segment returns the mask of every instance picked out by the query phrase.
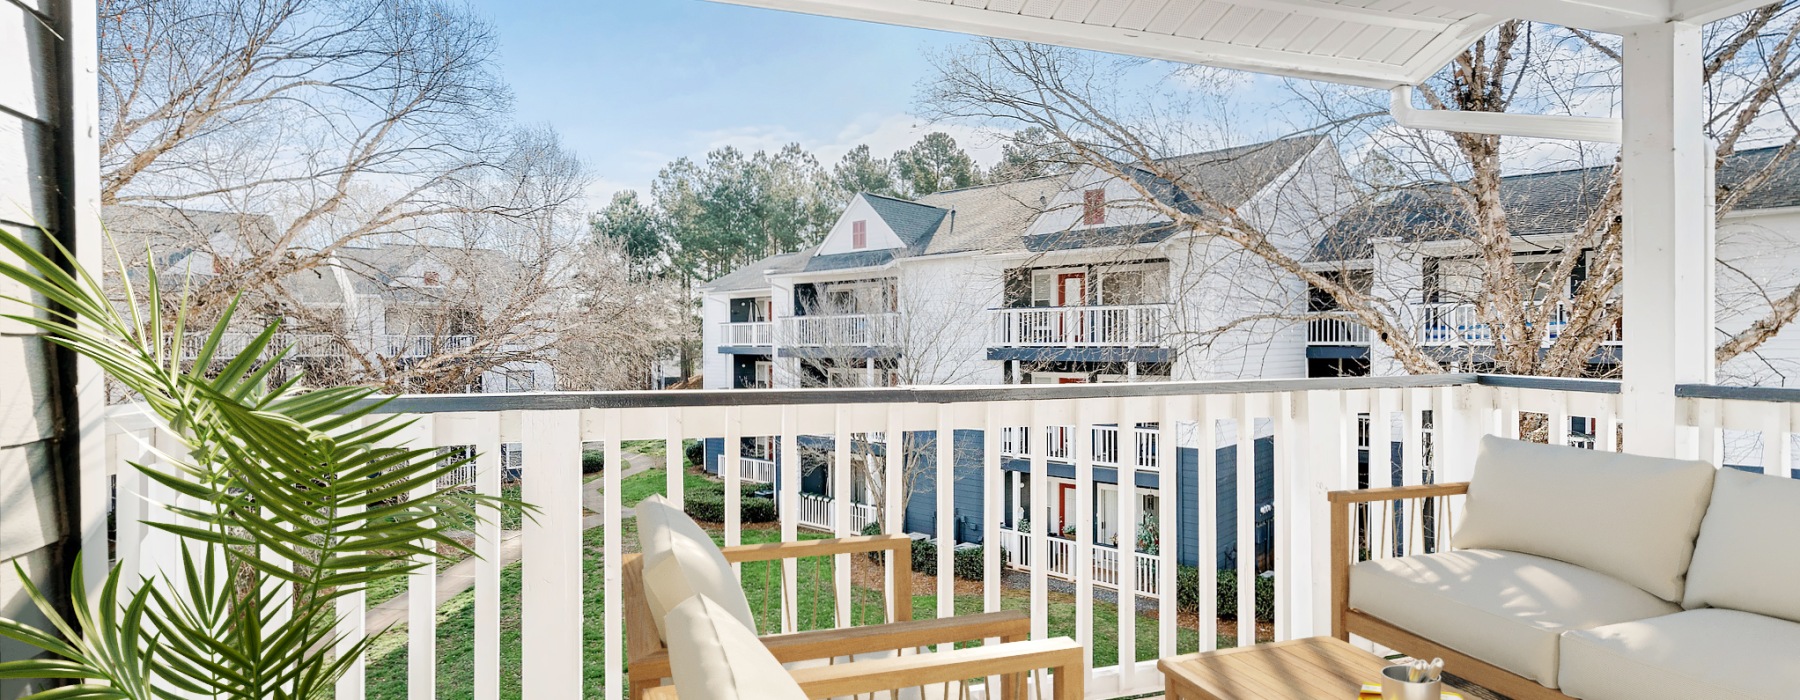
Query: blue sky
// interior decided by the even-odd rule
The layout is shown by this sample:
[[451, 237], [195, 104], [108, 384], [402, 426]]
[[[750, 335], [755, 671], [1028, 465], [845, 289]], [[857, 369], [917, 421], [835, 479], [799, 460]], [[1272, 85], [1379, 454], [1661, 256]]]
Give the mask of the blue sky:
[[[517, 117], [523, 122], [551, 124], [589, 164], [597, 180], [590, 191], [596, 205], [620, 188], [645, 188], [664, 164], [681, 155], [695, 156], [727, 143], [752, 150], [797, 141], [829, 162], [857, 143], [868, 142], [881, 154], [903, 147], [931, 128], [907, 115], [917, 82], [930, 71], [926, 52], [965, 40], [957, 35], [718, 4], [699, 0], [510, 2], [475, 0], [475, 10], [494, 23], [500, 36], [503, 68], [515, 92]], [[990, 162], [997, 149], [991, 143], [964, 143], [981, 160]]]

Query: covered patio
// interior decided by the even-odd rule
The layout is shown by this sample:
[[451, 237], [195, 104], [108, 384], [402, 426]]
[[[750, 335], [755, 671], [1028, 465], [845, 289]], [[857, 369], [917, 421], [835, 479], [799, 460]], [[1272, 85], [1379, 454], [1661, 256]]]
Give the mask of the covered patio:
[[[962, 434], [979, 439], [976, 472], [960, 475], [956, 440], [936, 439], [928, 454], [935, 483], [976, 486], [935, 489], [935, 575], [920, 604], [878, 604], [876, 615], [951, 618], [961, 611], [1025, 610], [1032, 640], [1067, 634], [1084, 648], [1087, 698], [1123, 697], [1163, 691], [1156, 659], [1266, 638], [1282, 641], [1332, 634], [1336, 610], [1331, 578], [1334, 557], [1385, 558], [1418, 552], [1450, 525], [1437, 515], [1448, 499], [1390, 508], [1364, 525], [1355, 552], [1332, 546], [1331, 491], [1469, 481], [1482, 435], [1516, 437], [1528, 419], [1559, 427], [1584, 417], [1596, 424], [1593, 449], [1724, 463], [1727, 434], [1759, 439], [1761, 472], [1792, 476], [1800, 391], [1714, 385], [1712, 159], [1701, 117], [1701, 26], [1757, 5], [1743, 0], [1557, 0], [1386, 2], [1314, 0], [717, 0], [723, 2], [1043, 43], [1392, 90], [1395, 121], [1412, 128], [1620, 142], [1624, 185], [1624, 330], [1634, 347], [1621, 382], [1467, 374], [1374, 378], [1074, 386], [572, 393], [404, 396], [381, 409], [418, 418], [396, 441], [477, 450], [475, 491], [501, 494], [501, 445], [523, 450], [523, 500], [543, 510], [521, 525], [519, 688], [525, 698], [628, 697], [624, 561], [635, 545], [618, 469], [604, 472], [604, 508], [586, 514], [581, 501], [583, 444], [603, 443], [608, 464], [622, 464], [625, 441], [663, 441], [669, 500], [683, 501], [686, 440], [723, 439], [723, 465], [742, 464], [741, 437], [780, 436], [779, 525], [771, 532], [741, 525], [740, 469], [725, 468], [723, 543], [802, 540], [801, 436], [828, 436], [846, 465], [852, 443]], [[1104, 556], [1143, 562], [1132, 606], [1095, 597], [1097, 545], [1086, 527], [1066, 547], [1041, 528], [1006, 532], [1038, 563], [1065, 547], [1072, 594], [1053, 586], [1048, 566], [1031, 567], [1022, 587], [1010, 587], [1001, 543], [1008, 504], [1002, 489], [1003, 436], [1022, 429], [1043, 442], [1068, 434], [1081, 521], [1093, 521], [1094, 451], [1082, 438], [1105, 426], [1155, 425], [1156, 444], [1213, 453], [1223, 444], [1274, 440], [1273, 481], [1259, 485], [1252, 450], [1239, 450], [1235, 485], [1222, 486], [1209, 459], [1175, 483], [1198, 494], [1196, 513], [1178, 513], [1178, 498], [1160, 498], [1158, 513], [1134, 513], [1135, 498], [1120, 498], [1118, 522], [1153, 521], [1158, 542], [1194, 541], [1203, 553], [1217, 548], [1220, 498], [1234, 505], [1237, 582], [1272, 578], [1271, 618], [1260, 636], [1254, 613], [1222, 621], [1221, 606], [1256, 611], [1258, 585], [1236, 585], [1234, 601], [1219, 601], [1218, 570], [1201, 565], [1193, 582], [1181, 581], [1175, 547], [1141, 552], [1135, 538], [1123, 537]], [[1520, 18], [1623, 36], [1621, 119], [1458, 113], [1415, 108], [1408, 93], [1501, 19]], [[171, 515], [142, 505], [176, 496], [127, 466], [167, 437], [130, 407], [104, 407], [97, 367], [84, 360], [41, 391], [67, 397], [76, 454], [74, 519], [87, 561], [114, 561], [135, 575], [172, 559], [176, 538], [137, 522]], [[855, 601], [871, 584], [855, 577], [850, 553], [830, 553], [827, 569], [790, 560], [769, 569], [770, 634], [839, 627], [863, 619]], [[499, 698], [515, 670], [503, 668], [501, 522], [477, 525], [472, 638], [473, 698]], [[428, 568], [409, 580], [406, 695], [436, 698], [440, 652], [435, 573]], [[85, 263], [98, 270], [101, 234], [95, 213], [80, 206], [94, 189], [93, 130], [61, 131], [71, 202], [63, 229]], [[70, 2], [73, 89], [58, 98], [71, 126], [95, 120], [92, 44], [94, 3]], [[1259, 486], [1274, 490], [1272, 568], [1259, 571], [1255, 499]], [[368, 603], [361, 592], [337, 601], [346, 648], [363, 636]], [[839, 497], [830, 516], [806, 518], [849, 538], [869, 517]], [[889, 469], [882, 532], [902, 531], [901, 471]], [[977, 580], [957, 582], [957, 543], [984, 544]], [[338, 684], [336, 698], [358, 700], [367, 694], [366, 668], [359, 663]], [[960, 533], [968, 494], [979, 494], [978, 538]], [[108, 542], [109, 481], [118, 482], [117, 542]], [[1054, 500], [1042, 478], [1030, 479], [1030, 502], [1043, 508]], [[852, 493], [850, 469], [833, 469], [834, 493]], [[1031, 473], [1049, 474], [1045, 449], [1031, 451]], [[583, 520], [601, 518], [597, 544], [585, 542]], [[587, 604], [589, 576], [598, 576], [600, 609]], [[90, 565], [85, 583], [97, 593], [105, 570]], [[600, 618], [600, 639], [584, 639], [585, 621]], [[1399, 468], [1384, 470], [1391, 444]]]

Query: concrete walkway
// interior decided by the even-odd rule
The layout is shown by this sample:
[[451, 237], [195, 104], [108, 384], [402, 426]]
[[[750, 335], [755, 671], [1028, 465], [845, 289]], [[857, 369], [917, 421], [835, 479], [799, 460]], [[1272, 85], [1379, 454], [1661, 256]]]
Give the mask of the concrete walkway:
[[[474, 584], [478, 559], [470, 557], [438, 573], [435, 596], [439, 604], [471, 588]], [[365, 619], [365, 628], [368, 634], [373, 635], [407, 619], [409, 593], [403, 589], [398, 595], [368, 610]], [[584, 531], [604, 524], [602, 486], [605, 480], [596, 478], [582, 485], [582, 505], [594, 514], [584, 517], [582, 524]], [[627, 466], [619, 478], [624, 479], [665, 465], [664, 458], [624, 451], [623, 457]], [[522, 548], [520, 531], [507, 531], [501, 543], [501, 567], [520, 561]], [[626, 508], [621, 511], [622, 518], [635, 517], [631, 509]]]

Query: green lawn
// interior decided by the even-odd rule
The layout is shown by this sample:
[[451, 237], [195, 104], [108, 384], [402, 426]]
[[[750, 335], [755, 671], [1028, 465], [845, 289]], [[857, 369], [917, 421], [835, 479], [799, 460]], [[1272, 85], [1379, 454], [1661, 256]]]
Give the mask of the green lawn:
[[[621, 481], [621, 497], [624, 507], [630, 508], [651, 495], [667, 495], [667, 485], [666, 468], [660, 466], [626, 478]], [[706, 488], [716, 488], [717, 480], [703, 473], [690, 471], [684, 474], [684, 490], [689, 492]]]
[[644, 455], [660, 457], [666, 455], [666, 441], [660, 440], [629, 440], [621, 442], [621, 448], [626, 451], [636, 452]]
[[[449, 699], [472, 697], [473, 640], [473, 591], [467, 591], [441, 604], [438, 620], [438, 697]], [[586, 623], [584, 635], [586, 698], [600, 698], [603, 673], [602, 624], [601, 528], [584, 532], [586, 584], [583, 613]], [[520, 565], [510, 565], [502, 571], [501, 652], [502, 698], [520, 698]], [[379, 637], [371, 649], [368, 670], [368, 697], [375, 700], [405, 698], [406, 658], [404, 624]], [[830, 560], [820, 559], [800, 561], [796, 610], [800, 630], [831, 626], [835, 608]], [[767, 631], [779, 629], [779, 563], [745, 564], [743, 581], [760, 629]], [[1117, 607], [1097, 600], [1093, 605], [1095, 631], [1094, 666], [1107, 667], [1117, 663]], [[1074, 636], [1077, 607], [1072, 596], [1054, 593], [1048, 607], [1050, 634]], [[853, 615], [858, 624], [881, 619], [880, 591], [853, 585]], [[1137, 655], [1140, 660], [1157, 658], [1158, 622], [1145, 616], [1137, 621]], [[915, 618], [935, 617], [936, 595], [914, 595]], [[1026, 609], [1030, 603], [1026, 591], [1007, 589], [1001, 605], [1006, 609]], [[982, 606], [980, 595], [957, 595], [956, 608], [960, 615], [980, 611]], [[1179, 630], [1177, 650], [1183, 654], [1197, 649], [1198, 635], [1192, 628]], [[776, 529], [756, 529], [743, 532], [745, 544], [779, 540]], [[626, 522], [622, 534], [629, 549], [635, 549], [635, 522]], [[852, 565], [858, 572], [874, 564], [863, 559]], [[1219, 635], [1220, 646], [1233, 645], [1232, 636]], [[803, 540], [824, 536], [802, 533]]]

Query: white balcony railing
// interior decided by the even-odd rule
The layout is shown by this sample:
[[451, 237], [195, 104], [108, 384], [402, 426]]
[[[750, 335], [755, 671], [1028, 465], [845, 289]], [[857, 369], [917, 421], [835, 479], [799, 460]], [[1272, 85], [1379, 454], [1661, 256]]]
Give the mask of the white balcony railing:
[[774, 324], [767, 321], [757, 322], [733, 322], [720, 324], [720, 344], [725, 346], [756, 347], [771, 346], [774, 341]]
[[865, 347], [893, 347], [901, 344], [901, 315], [897, 313], [876, 313], [785, 317], [780, 319], [781, 327], [780, 344], [792, 347], [850, 348]]
[[[1085, 546], [1090, 554], [1093, 568], [1090, 581], [1094, 585], [1117, 590], [1120, 579], [1119, 559], [1122, 552], [1117, 548], [1100, 545], [1082, 545], [1062, 537], [1049, 537], [1049, 559], [1051, 565], [1047, 573], [1050, 577], [1068, 581], [1076, 581], [1076, 548]], [[1162, 564], [1160, 556], [1134, 551], [1131, 558], [1136, 562], [1129, 570], [1135, 578], [1135, 592], [1144, 596], [1159, 596], [1162, 584], [1160, 573]], [[1023, 571], [1031, 571], [1030, 535], [1002, 527], [999, 538], [1004, 554], [1004, 560], [1010, 568]]]
[[992, 309], [988, 312], [992, 321], [991, 345], [1001, 347], [1158, 347], [1164, 344], [1169, 304], [1133, 305], [1037, 307]]
[[[299, 358], [345, 357], [352, 351], [338, 335], [323, 333], [283, 333], [276, 336], [270, 351], [291, 348], [289, 358]], [[214, 354], [214, 358], [230, 358], [242, 352], [257, 335], [249, 333], [229, 332], [222, 335]], [[209, 334], [202, 332], [190, 332], [183, 338], [182, 347], [183, 357], [189, 359], [196, 358], [209, 338]]]
[[[800, 510], [797, 517], [798, 526], [831, 533], [836, 530], [837, 516], [836, 498], [814, 494], [801, 493], [799, 499]], [[858, 503], [851, 503], [850, 508], [851, 533], [860, 533], [872, 522], [876, 520], [876, 512], [874, 506]]]
[[746, 481], [771, 484], [775, 483], [776, 465], [774, 460], [750, 457], [739, 457], [739, 479]]
[[463, 351], [473, 346], [474, 335], [446, 335], [440, 336], [396, 334], [382, 336], [386, 356], [392, 358], [418, 358]]
[[[1159, 429], [1154, 427], [1133, 427], [1122, 431], [1117, 425], [1092, 426], [1091, 457], [1096, 466], [1117, 467], [1128, 464], [1140, 470], [1156, 470], [1159, 466]], [[1046, 426], [1047, 460], [1064, 463], [1071, 462], [1072, 448], [1070, 438], [1073, 428], [1069, 426]], [[1027, 458], [1031, 456], [1030, 445], [1025, 429], [1018, 427], [1007, 427], [1002, 429], [1000, 453], [1006, 457]], [[1121, 453], [1121, 439], [1129, 439]]]
[[[953, 571], [958, 538], [985, 542], [978, 581], [936, 576], [934, 613], [945, 617], [968, 605], [1028, 610], [1034, 639], [1067, 634], [1086, 644], [1116, 646], [1124, 663], [1100, 662], [1088, 687], [1092, 698], [1161, 692], [1155, 663], [1130, 661], [1184, 652], [1254, 638], [1252, 615], [1221, 623], [1217, 618], [1215, 553], [1236, 551], [1222, 566], [1244, 581], [1272, 571], [1272, 634], [1279, 641], [1329, 632], [1329, 511], [1323, 493], [1357, 484], [1360, 433], [1395, 450], [1399, 485], [1468, 480], [1480, 435], [1515, 436], [1529, 413], [1552, 427], [1591, 418], [1595, 449], [1615, 450], [1621, 397], [1616, 382], [1538, 378], [1528, 386], [1487, 376], [1447, 374], [1434, 376], [1115, 385], [1100, 396], [1089, 387], [949, 388], [735, 391], [728, 403], [707, 392], [632, 392], [401, 397], [378, 408], [415, 419], [392, 438], [415, 446], [466, 447], [476, 451], [475, 491], [500, 496], [501, 444], [518, 445], [523, 500], [539, 509], [510, 535], [492, 514], [474, 525], [474, 595], [456, 600], [467, 623], [474, 688], [501, 688], [503, 626], [516, 625], [523, 647], [513, 652], [524, 697], [625, 697], [622, 574], [627, 527], [620, 470], [602, 472], [598, 510], [583, 509], [582, 449], [598, 442], [609, 464], [621, 464], [625, 441], [662, 440], [676, 464], [685, 439], [722, 439], [724, 464], [740, 464], [742, 435], [772, 435], [797, 458], [780, 460], [779, 529], [743, 525], [740, 470], [723, 470], [726, 522], [710, 525], [726, 544], [794, 538], [803, 513], [798, 435], [820, 435], [846, 446], [866, 434], [893, 440], [951, 430], [981, 434], [970, 455], [957, 441], [936, 440], [935, 484], [976, 483], [978, 488], [911, 498], [912, 508], [931, 510], [938, 572]], [[1264, 438], [1273, 443], [1273, 469], [1259, 475], [1252, 449], [1236, 450], [1235, 483], [1221, 485], [1212, 459], [1199, 459], [1189, 495], [1203, 504], [1230, 497], [1237, 517], [1234, 534], [1224, 535], [1210, 516], [1183, 523], [1172, 493], [1141, 514], [1137, 498], [1119, 502], [1118, 523], [1153, 522], [1159, 553], [1138, 552], [1136, 537], [1121, 537], [1117, 549], [1095, 545], [1091, 528], [1075, 528], [1071, 540], [1048, 535], [1057, 504], [1077, 503], [1076, 522], [1091, 522], [1096, 467], [1088, 459], [1055, 469], [1073, 475], [1076, 493], [1064, 500], [1043, 476], [1028, 478], [1024, 500], [1004, 494], [1005, 473], [1020, 469], [998, 455], [1011, 425], [1015, 447], [1059, 424], [1076, 436], [1101, 426], [1157, 425], [1157, 448], [1188, 447], [1203, 455]], [[116, 538], [87, 537], [83, 556], [123, 567], [126, 581], [173, 564], [180, 550], [168, 532], [144, 523], [180, 517], [160, 507], [177, 493], [126, 465], [181, 446], [127, 404], [110, 409], [97, 471], [94, 508], [82, 510], [83, 531], [105, 533], [108, 503], [116, 504]], [[1629, 427], [1682, 434], [1686, 455], [1792, 475], [1798, 390], [1683, 385], [1677, 389], [1677, 424]], [[438, 582], [431, 566], [410, 579], [405, 628], [385, 633], [397, 659], [349, 666], [339, 699], [359, 700], [371, 680], [415, 698], [437, 694]], [[870, 589], [848, 566], [807, 566], [753, 586], [767, 586], [765, 633], [848, 624], [850, 616], [821, 595]], [[1105, 619], [1111, 603], [1092, 591], [1129, 577], [1155, 621], [1121, 615], [1118, 635], [1077, 621]], [[1398, 509], [1359, 544], [1379, 558], [1396, 553], [1388, 534], [1447, 526], [1421, 509]], [[1200, 551], [1197, 614], [1177, 615], [1176, 551]], [[347, 648], [372, 633], [364, 593], [349, 593], [335, 601]], [[880, 503], [885, 531], [903, 532], [902, 469], [885, 469]], [[859, 517], [845, 498], [830, 502], [830, 531], [850, 535]], [[1001, 528], [1021, 502], [1028, 503], [1029, 534]], [[831, 470], [834, 493], [852, 493], [852, 469]], [[1257, 586], [1239, 586], [1237, 610], [1256, 609]], [[1051, 592], [1050, 577], [1069, 580], [1074, 596]], [[513, 586], [503, 588], [502, 567], [522, 566]], [[501, 544], [516, 540], [519, 564], [506, 562]], [[1007, 566], [1029, 568], [1024, 584], [1002, 574]], [[1258, 514], [1258, 493], [1272, 494], [1270, 515]], [[107, 477], [117, 477], [117, 499], [105, 499]], [[1143, 624], [1158, 630], [1154, 636], [1124, 633]], [[682, 498], [683, 480], [670, 481], [671, 498]], [[1023, 467], [1028, 477], [1044, 463], [1036, 457]], [[502, 605], [518, 605], [516, 619], [501, 615]], [[1755, 448], [1733, 452], [1747, 434]]]
[[1317, 345], [1348, 345], [1353, 346], [1368, 345], [1370, 341], [1370, 330], [1355, 319], [1353, 315], [1347, 312], [1331, 312], [1325, 317], [1312, 318], [1307, 321], [1307, 343]]
[[[1422, 346], [1480, 347], [1493, 345], [1495, 340], [1493, 330], [1482, 321], [1476, 305], [1468, 303], [1415, 304], [1415, 316], [1418, 320], [1416, 341]], [[1543, 337], [1543, 344], [1547, 345], [1558, 339], [1569, 322], [1568, 301], [1555, 301]], [[1606, 345], [1616, 345], [1622, 343], [1622, 327], [1616, 309], [1609, 308], [1606, 312], [1613, 315], [1602, 343]]]

